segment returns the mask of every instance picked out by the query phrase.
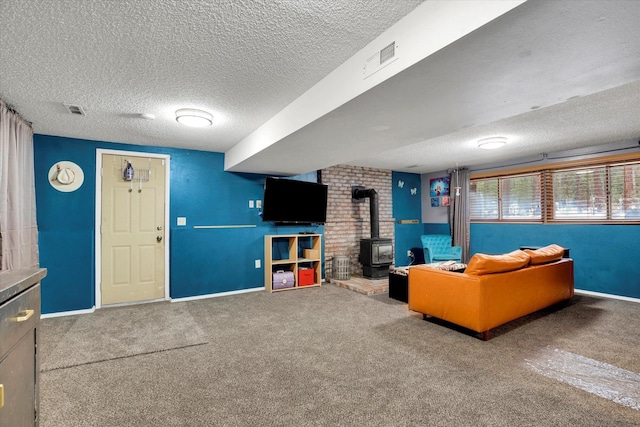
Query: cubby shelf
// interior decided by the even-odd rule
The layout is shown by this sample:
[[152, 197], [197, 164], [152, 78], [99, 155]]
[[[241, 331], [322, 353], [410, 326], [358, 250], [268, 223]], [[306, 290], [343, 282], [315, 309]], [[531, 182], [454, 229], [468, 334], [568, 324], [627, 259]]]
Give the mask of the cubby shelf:
[[[264, 235], [264, 247], [265, 259], [264, 263], [265, 279], [265, 291], [274, 292], [288, 290], [321, 286], [322, 274], [321, 266], [322, 244], [322, 234], [296, 234], [286, 235]], [[294, 286], [274, 290], [273, 273], [280, 270], [293, 272]], [[313, 271], [313, 279], [311, 283], [300, 286], [300, 272], [309, 269]]]

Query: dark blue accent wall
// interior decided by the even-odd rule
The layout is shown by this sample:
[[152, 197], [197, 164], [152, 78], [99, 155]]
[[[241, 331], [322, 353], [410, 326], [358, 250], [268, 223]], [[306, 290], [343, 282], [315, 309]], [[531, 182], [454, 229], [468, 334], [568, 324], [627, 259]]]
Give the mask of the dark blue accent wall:
[[[34, 135], [34, 161], [36, 173], [36, 199], [39, 236], [40, 265], [48, 269], [48, 275], [42, 282], [42, 313], [48, 313], [89, 309], [95, 305], [95, 241], [96, 149], [106, 149], [166, 154], [171, 156], [170, 203], [170, 294], [172, 298], [189, 297], [264, 286], [264, 273], [262, 268], [256, 269], [253, 261], [264, 258], [263, 236], [267, 234], [284, 234], [305, 231], [323, 233], [323, 227], [276, 227], [270, 223], [263, 223], [257, 209], [248, 207], [248, 200], [263, 200], [264, 175], [232, 173], [223, 171], [224, 156], [220, 153], [112, 143], [42, 135]], [[57, 192], [47, 181], [49, 167], [62, 160], [74, 161], [83, 169], [85, 177], [83, 185], [76, 191], [68, 193]], [[193, 225], [257, 225], [252, 228], [195, 229]], [[187, 226], [176, 226], [178, 216], [187, 218]]]
[[554, 243], [570, 249], [570, 255], [574, 260], [575, 287], [578, 289], [640, 299], [640, 226], [635, 225], [561, 224], [487, 224], [472, 223], [471, 228], [471, 253], [499, 254], [511, 251], [523, 246], [543, 246]]
[[[421, 222], [421, 176], [417, 174], [398, 172], [392, 172], [392, 186], [393, 216], [395, 219], [394, 231], [395, 235], [395, 256], [394, 264], [397, 266], [404, 266], [409, 264], [411, 260], [407, 255], [407, 251], [412, 249], [421, 247], [420, 235], [422, 234], [423, 226]], [[412, 220], [417, 218], [418, 224], [399, 224], [399, 220]], [[413, 195], [411, 189], [415, 189]]]

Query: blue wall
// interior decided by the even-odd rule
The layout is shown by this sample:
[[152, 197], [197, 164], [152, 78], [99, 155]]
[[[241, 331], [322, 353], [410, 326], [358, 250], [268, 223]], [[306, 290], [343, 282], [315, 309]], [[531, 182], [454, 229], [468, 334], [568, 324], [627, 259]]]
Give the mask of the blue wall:
[[[470, 251], [472, 255], [476, 253], [499, 254], [512, 251], [522, 246], [544, 246], [554, 243], [570, 249], [570, 255], [574, 262], [575, 285], [577, 289], [627, 297], [640, 298], [640, 246], [636, 242], [640, 241], [640, 227], [636, 225], [566, 224], [539, 224], [471, 223]], [[449, 226], [445, 223], [424, 223], [424, 234], [449, 234]]]
[[[34, 135], [34, 161], [36, 173], [36, 200], [39, 237], [40, 265], [48, 269], [48, 275], [42, 282], [42, 312], [47, 313], [88, 309], [95, 305], [95, 187], [96, 149], [108, 149], [167, 154], [171, 156], [170, 204], [170, 294], [172, 298], [186, 297], [259, 287], [264, 285], [263, 268], [255, 269], [254, 259], [264, 259], [263, 237], [267, 234], [284, 234], [305, 231], [324, 232], [323, 227], [276, 227], [269, 223], [263, 224], [257, 210], [248, 208], [248, 200], [263, 199], [264, 175], [230, 173], [223, 170], [223, 154], [190, 150], [120, 144], [41, 135]], [[55, 163], [64, 160], [75, 162], [84, 170], [85, 181], [78, 191], [64, 193], [53, 189], [47, 180], [48, 169]], [[193, 229], [193, 225], [232, 225], [255, 224], [256, 228], [218, 229]], [[187, 217], [187, 227], [176, 227], [177, 216]]]
[[425, 223], [424, 226], [424, 234], [439, 234], [450, 235], [450, 228], [448, 223]]
[[472, 223], [471, 228], [471, 253], [480, 253], [496, 254], [508, 252], [525, 245], [544, 246], [553, 243], [570, 249], [570, 255], [574, 260], [575, 286], [578, 289], [634, 298], [640, 298], [640, 227], [636, 225], [558, 224], [486, 224]]
[[[393, 216], [395, 219], [395, 258], [394, 265], [399, 266], [407, 265], [412, 261], [407, 255], [407, 251], [412, 249], [421, 247], [420, 235], [423, 234], [423, 226], [421, 222], [421, 176], [418, 174], [414, 174], [399, 172], [392, 172], [392, 186]], [[411, 220], [417, 218], [418, 224], [399, 224], [398, 221], [403, 220]], [[411, 189], [415, 189], [415, 194], [411, 194]]]

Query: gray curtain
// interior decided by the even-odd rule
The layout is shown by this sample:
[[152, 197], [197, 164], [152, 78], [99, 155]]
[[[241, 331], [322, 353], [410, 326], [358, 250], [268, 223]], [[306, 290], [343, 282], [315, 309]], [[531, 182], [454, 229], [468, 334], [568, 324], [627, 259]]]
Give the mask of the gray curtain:
[[[466, 167], [451, 172], [450, 178], [450, 192], [451, 202], [449, 208], [449, 222], [452, 238], [452, 245], [462, 247], [462, 263], [468, 263], [470, 256], [470, 221], [469, 188], [470, 184], [469, 177], [469, 171]], [[461, 187], [459, 196], [456, 195], [456, 186]]]
[[33, 132], [31, 124], [27, 122], [0, 100], [0, 240], [1, 256], [0, 265], [2, 270], [14, 270], [26, 268], [37, 267], [39, 263], [38, 254], [38, 236], [36, 218], [33, 142]]

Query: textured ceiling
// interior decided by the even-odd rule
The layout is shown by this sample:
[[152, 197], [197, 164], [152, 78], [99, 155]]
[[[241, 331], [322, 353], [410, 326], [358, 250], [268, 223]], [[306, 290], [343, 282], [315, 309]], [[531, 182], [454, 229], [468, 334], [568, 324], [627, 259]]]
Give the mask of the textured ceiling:
[[[0, 4], [0, 96], [33, 123], [37, 133], [137, 144], [180, 147], [223, 152], [232, 148], [419, 5], [421, 1], [317, 1], [271, 0], [162, 2], [146, 0], [88, 2], [77, 0], [3, 0]], [[558, 1], [530, 0], [419, 62], [245, 160], [235, 171], [294, 174], [342, 163], [419, 173], [443, 170], [456, 165], [471, 166], [530, 155], [598, 145], [640, 137], [640, 41], [636, 30], [640, 17], [640, 1]], [[215, 114], [214, 126], [202, 129], [185, 128], [174, 121], [176, 108], [202, 108]], [[476, 139], [497, 134], [508, 136], [511, 142], [502, 150], [489, 152], [476, 149]], [[86, 117], [71, 116], [61, 103], [82, 104]], [[155, 114], [156, 121], [140, 119], [139, 113]]]
[[[98, 1], [66, 0], [43, 1], [27, 0], [1, 0], [0, 5], [0, 96], [34, 124], [34, 130], [38, 133], [126, 143], [181, 147], [223, 152], [246, 136], [419, 4], [420, 0], [349, 0], [331, 1], [291, 0], [230, 0], [172, 1], [138, 0]], [[187, 129], [174, 121], [177, 108], [202, 108], [215, 114], [215, 126], [204, 129]], [[86, 117], [70, 116], [63, 107], [64, 102], [84, 106]], [[140, 112], [156, 115], [156, 121], [140, 120]]]

